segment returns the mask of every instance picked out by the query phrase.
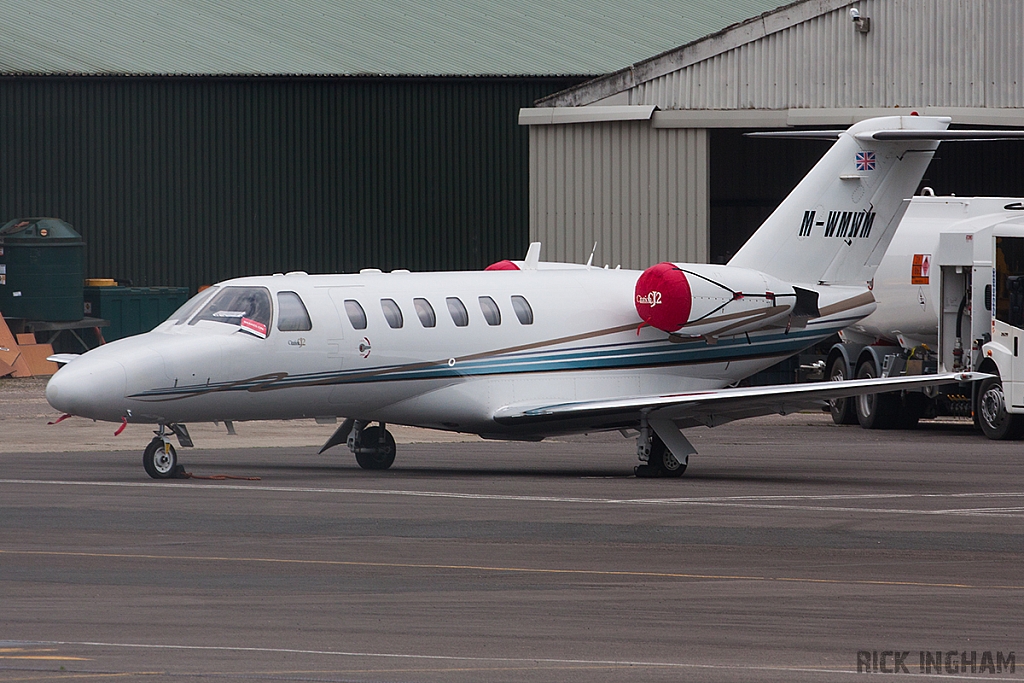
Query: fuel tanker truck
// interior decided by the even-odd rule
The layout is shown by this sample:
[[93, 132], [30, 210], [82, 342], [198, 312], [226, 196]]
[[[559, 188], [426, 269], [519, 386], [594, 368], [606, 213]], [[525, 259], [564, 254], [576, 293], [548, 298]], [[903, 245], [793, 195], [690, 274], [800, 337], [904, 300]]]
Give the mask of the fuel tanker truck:
[[941, 416], [970, 417], [990, 439], [1012, 439], [1024, 436], [1024, 204], [1020, 198], [934, 196], [926, 187], [924, 196], [913, 197], [870, 286], [878, 307], [874, 313], [840, 333], [841, 341], [830, 349], [824, 370], [830, 379], [925, 374], [973, 370], [994, 375], [981, 382], [836, 400], [831, 403], [832, 417], [837, 424], [858, 424], [869, 429], [914, 427], [920, 419]]

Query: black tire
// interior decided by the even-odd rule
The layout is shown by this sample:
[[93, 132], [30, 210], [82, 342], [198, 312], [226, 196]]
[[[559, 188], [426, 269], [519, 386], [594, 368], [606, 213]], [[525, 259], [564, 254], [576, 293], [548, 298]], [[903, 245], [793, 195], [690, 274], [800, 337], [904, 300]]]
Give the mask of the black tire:
[[899, 429], [903, 429], [912, 430], [917, 428], [919, 420], [925, 416], [927, 408], [927, 400], [923, 394], [915, 392], [907, 392], [902, 396], [902, 402], [898, 396], [895, 401], [897, 412], [895, 426]]
[[[863, 429], [891, 429], [897, 422], [901, 411], [898, 396], [889, 393], [859, 395], [855, 401], [855, 409], [857, 420]], [[856, 376], [858, 379], [879, 378], [879, 372], [873, 359], [869, 358], [859, 365]]]
[[656, 472], [655, 476], [670, 478], [677, 478], [682, 476], [687, 467], [687, 459], [681, 462], [675, 457], [661, 439], [656, 434], [652, 438], [651, 451], [647, 466]]
[[165, 453], [163, 440], [155, 437], [145, 449], [143, 456], [143, 466], [148, 475], [155, 479], [166, 479], [175, 477], [178, 472], [175, 448], [169, 444]]
[[[356, 454], [356, 460], [361, 468], [371, 470], [386, 470], [394, 463], [396, 452], [396, 445], [393, 436], [385, 428], [383, 448], [379, 443], [380, 427], [370, 427], [362, 430], [360, 437]], [[368, 450], [362, 452], [364, 448]]]
[[1000, 377], [991, 377], [982, 381], [978, 390], [978, 402], [976, 407], [975, 414], [982, 431], [987, 438], [994, 440], [1006, 440], [1019, 439], [1024, 433], [1024, 417], [1006, 412], [1005, 400]]
[[[855, 405], [856, 401], [852, 398], [842, 398], [829, 400], [830, 413], [835, 424], [842, 425], [850, 425], [857, 424], [858, 420]], [[840, 355], [832, 360], [827, 370], [827, 378], [831, 381], [842, 381], [846, 379], [846, 362], [844, 356]]]

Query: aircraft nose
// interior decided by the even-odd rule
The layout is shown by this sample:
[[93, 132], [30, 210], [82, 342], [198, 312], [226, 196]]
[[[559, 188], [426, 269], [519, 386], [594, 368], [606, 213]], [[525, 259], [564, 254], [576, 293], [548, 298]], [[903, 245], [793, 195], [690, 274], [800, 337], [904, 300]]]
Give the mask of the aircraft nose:
[[92, 359], [83, 357], [73, 361], [59, 370], [49, 381], [46, 388], [46, 399], [53, 408], [64, 413], [101, 420], [119, 421], [123, 415], [127, 380], [125, 368], [119, 362], [108, 359]]

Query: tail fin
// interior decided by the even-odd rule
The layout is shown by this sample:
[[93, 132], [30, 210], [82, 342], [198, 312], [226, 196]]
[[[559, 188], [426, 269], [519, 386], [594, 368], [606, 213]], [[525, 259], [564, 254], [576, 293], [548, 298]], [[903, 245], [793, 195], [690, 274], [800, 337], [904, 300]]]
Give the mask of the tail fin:
[[[939, 142], [928, 138], [931, 132], [945, 131], [950, 121], [948, 117], [877, 117], [863, 121], [838, 134], [838, 140], [729, 262], [729, 266], [738, 266], [762, 271], [788, 282], [838, 284], [864, 283], [872, 278], [905, 209], [904, 199], [912, 196], [934, 154]], [[879, 139], [873, 136], [880, 131], [906, 131], [912, 139]]]

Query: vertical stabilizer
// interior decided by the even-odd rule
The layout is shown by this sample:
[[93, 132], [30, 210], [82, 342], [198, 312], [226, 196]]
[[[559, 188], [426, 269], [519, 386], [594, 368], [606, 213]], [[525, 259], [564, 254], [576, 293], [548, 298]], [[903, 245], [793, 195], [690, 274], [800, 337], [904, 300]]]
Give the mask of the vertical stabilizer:
[[905, 200], [913, 195], [939, 143], [935, 139], [879, 140], [871, 136], [880, 131], [945, 131], [950, 121], [947, 117], [877, 117], [858, 123], [839, 135], [837, 141], [730, 261], [729, 265], [759, 270], [789, 282], [837, 284], [862, 284], [872, 278], [905, 209]]

